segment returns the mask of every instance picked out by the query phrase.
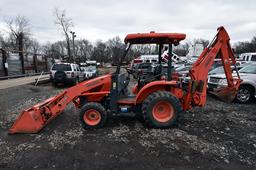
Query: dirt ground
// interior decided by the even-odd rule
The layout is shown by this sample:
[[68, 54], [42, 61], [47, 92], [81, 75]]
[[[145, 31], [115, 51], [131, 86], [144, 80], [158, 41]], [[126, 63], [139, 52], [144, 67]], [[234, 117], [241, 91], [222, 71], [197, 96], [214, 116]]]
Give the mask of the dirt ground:
[[91, 131], [82, 129], [79, 119], [78, 112], [72, 104], [67, 108], [63, 114], [58, 117], [38, 134], [28, 134], [8, 135], [7, 131], [21, 111], [63, 90], [63, 88], [55, 88], [49, 85], [37, 87], [30, 85], [25, 85], [2, 90], [0, 92], [0, 169], [108, 169], [240, 169], [256, 169], [256, 106], [255, 102], [247, 105], [242, 105], [235, 103], [231, 104], [225, 103], [209, 96], [207, 100], [207, 105], [202, 108], [195, 108], [192, 110], [184, 113], [177, 127], [165, 130], [155, 129], [147, 129], [143, 123], [133, 118], [118, 118], [109, 121], [108, 125], [102, 129]]

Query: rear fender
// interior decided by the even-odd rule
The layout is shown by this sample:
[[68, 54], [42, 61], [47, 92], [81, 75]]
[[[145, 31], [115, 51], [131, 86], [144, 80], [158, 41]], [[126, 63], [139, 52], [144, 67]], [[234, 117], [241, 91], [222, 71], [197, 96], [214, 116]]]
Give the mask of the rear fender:
[[[172, 86], [176, 86], [177, 84], [177, 82], [175, 81], [167, 81], [163, 80], [161, 81], [157, 81], [151, 82], [144, 86], [138, 93], [136, 97], [136, 104], [139, 104], [143, 102], [147, 96], [156, 91], [161, 90], [168, 90], [168, 87]], [[170, 88], [169, 91], [171, 92]]]

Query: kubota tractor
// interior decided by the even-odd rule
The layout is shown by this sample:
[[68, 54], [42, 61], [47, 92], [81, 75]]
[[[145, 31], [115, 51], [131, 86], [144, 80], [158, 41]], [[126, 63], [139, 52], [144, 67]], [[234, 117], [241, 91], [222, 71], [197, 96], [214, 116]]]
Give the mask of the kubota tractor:
[[[188, 110], [196, 106], [204, 106], [206, 102], [206, 98], [207, 78], [208, 72], [217, 56], [222, 60], [228, 84], [227, 87], [217, 92], [216, 94], [226, 100], [233, 101], [241, 81], [237, 72], [238, 79], [234, 79], [232, 76], [231, 64], [235, 66], [236, 62], [229, 41], [230, 39], [224, 27], [219, 27], [216, 36], [195, 62], [189, 72], [190, 79], [185, 80], [172, 73], [172, 63], [171, 56], [168, 57], [168, 70], [166, 75], [162, 77], [161, 64], [161, 50], [164, 45], [168, 44], [169, 48], [169, 54], [172, 54], [172, 47], [178, 45], [180, 41], [185, 39], [186, 35], [177, 33], [148, 33], [128, 34], [125, 39], [127, 47], [117, 66], [116, 72], [98, 77], [81, 83], [66, 90], [62, 93], [32, 107], [22, 112], [9, 131], [11, 134], [18, 133], [37, 133], [53, 119], [64, 111], [67, 105], [72, 101], [78, 109], [80, 107], [80, 117], [83, 127], [87, 129], [98, 128], [104, 126], [109, 116], [135, 113], [141, 115], [144, 119], [147, 125], [154, 128], [170, 128], [176, 121], [181, 112]], [[159, 47], [159, 58], [158, 73], [153, 75], [147, 79], [139, 79], [133, 90], [134, 94], [128, 96], [126, 93], [129, 82], [128, 76], [124, 73], [120, 73], [121, 64], [128, 52], [130, 48], [134, 44], [157, 44]]]

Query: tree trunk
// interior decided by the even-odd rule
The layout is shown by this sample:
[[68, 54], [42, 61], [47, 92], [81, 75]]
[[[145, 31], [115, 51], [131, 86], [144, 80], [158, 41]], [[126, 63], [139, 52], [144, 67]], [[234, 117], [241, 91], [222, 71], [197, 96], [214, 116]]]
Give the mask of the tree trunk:
[[70, 44], [70, 40], [67, 34], [66, 32], [66, 35], [67, 46], [68, 56], [68, 62], [73, 62], [73, 59], [71, 55]]
[[17, 37], [18, 41], [18, 48], [20, 60], [21, 60], [22, 74], [25, 74], [24, 57], [23, 52], [23, 33], [20, 33], [20, 35], [19, 33]]
[[2, 56], [2, 61], [4, 73], [4, 76], [8, 76], [8, 68], [5, 67], [5, 63], [7, 63], [7, 58], [6, 51], [2, 49], [1, 48]]
[[39, 72], [38, 71], [37, 66], [37, 54], [34, 54], [33, 57], [33, 62], [35, 73]]
[[48, 65], [47, 56], [44, 56], [45, 62], [45, 69], [47, 73], [48, 71]]

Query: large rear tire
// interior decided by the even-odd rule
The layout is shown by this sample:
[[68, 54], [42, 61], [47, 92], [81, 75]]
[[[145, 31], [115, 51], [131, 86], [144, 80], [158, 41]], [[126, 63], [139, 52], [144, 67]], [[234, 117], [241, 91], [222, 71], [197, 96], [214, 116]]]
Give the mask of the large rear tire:
[[142, 105], [142, 114], [146, 124], [150, 127], [157, 128], [168, 128], [176, 124], [178, 117], [182, 111], [182, 107], [179, 101], [174, 95], [169, 92], [165, 91], [156, 91], [148, 96], [145, 100]]
[[105, 109], [100, 103], [91, 102], [86, 104], [82, 107], [82, 108], [80, 112], [80, 120], [84, 129], [94, 129], [103, 127], [106, 124], [107, 120], [107, 113]]

